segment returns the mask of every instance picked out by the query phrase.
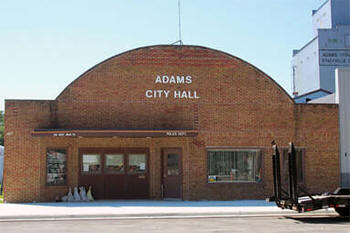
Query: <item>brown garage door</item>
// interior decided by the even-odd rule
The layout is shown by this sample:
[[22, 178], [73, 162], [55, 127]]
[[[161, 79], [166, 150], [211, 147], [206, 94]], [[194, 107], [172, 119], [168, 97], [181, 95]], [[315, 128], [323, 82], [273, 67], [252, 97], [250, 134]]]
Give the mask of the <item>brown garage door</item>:
[[93, 196], [97, 199], [145, 199], [149, 197], [148, 156], [148, 149], [133, 148], [117, 149], [79, 149], [79, 162], [80, 166], [79, 177], [79, 186], [92, 186]]

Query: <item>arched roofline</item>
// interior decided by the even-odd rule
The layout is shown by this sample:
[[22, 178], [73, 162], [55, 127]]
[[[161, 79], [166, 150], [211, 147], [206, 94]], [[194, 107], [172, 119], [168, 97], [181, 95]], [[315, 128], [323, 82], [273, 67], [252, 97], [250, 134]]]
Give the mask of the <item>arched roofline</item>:
[[272, 78], [264, 72], [255, 66], [248, 62], [240, 58], [226, 52], [220, 51], [222, 50], [213, 49], [208, 47], [195, 45], [170, 45], [163, 44], [159, 45], [153, 45], [140, 47], [126, 51], [110, 57], [93, 66], [87, 70], [70, 83], [69, 85], [65, 87], [62, 91], [56, 98], [56, 100], [60, 98], [65, 92], [71, 86], [76, 82], [83, 77], [88, 73], [100, 65], [122, 55], [144, 49], [160, 47], [186, 47], [199, 48], [214, 51], [238, 60], [248, 65], [260, 73], [265, 77], [271, 81], [281, 90], [282, 90], [292, 103], [295, 103], [294, 99], [289, 95], [287, 91]]

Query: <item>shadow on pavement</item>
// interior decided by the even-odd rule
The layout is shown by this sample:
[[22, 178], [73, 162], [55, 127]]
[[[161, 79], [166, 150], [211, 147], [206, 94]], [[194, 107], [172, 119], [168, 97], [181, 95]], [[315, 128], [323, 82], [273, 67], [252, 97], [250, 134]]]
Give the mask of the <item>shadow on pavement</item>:
[[301, 222], [301, 223], [314, 224], [337, 224], [346, 223], [350, 224], [350, 218], [341, 217], [337, 216], [299, 216], [287, 216], [285, 218]]

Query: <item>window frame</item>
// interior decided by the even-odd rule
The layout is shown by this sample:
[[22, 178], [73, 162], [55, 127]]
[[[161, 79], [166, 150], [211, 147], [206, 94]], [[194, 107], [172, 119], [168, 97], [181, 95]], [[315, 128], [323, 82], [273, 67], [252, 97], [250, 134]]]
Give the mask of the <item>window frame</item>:
[[[46, 187], [50, 187], [67, 186], [68, 184], [68, 165], [69, 149], [66, 147], [47, 147], [45, 151], [45, 185]], [[49, 150], [65, 150], [66, 154], [65, 165], [65, 180], [64, 184], [52, 184], [48, 183], [47, 179], [48, 173], [48, 163], [47, 154]]]
[[[263, 155], [264, 150], [260, 147], [229, 147], [223, 146], [225, 147], [207, 147], [206, 150], [206, 183], [209, 184], [236, 184], [259, 184], [263, 183], [264, 169], [263, 170], [264, 164]], [[247, 181], [240, 180], [242, 181], [223, 181], [209, 182], [209, 178], [208, 180], [209, 174], [209, 152], [211, 151], [255, 151], [257, 156], [258, 157], [256, 161], [260, 162], [260, 170], [261, 170], [260, 174], [260, 178], [259, 180], [251, 181], [245, 180]]]

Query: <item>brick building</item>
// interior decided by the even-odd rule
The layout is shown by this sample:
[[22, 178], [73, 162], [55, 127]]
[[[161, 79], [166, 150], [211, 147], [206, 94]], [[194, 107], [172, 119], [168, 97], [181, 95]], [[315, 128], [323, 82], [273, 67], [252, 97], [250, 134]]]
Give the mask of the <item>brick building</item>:
[[219, 200], [236, 199], [261, 199], [272, 194], [271, 141], [275, 140], [283, 150], [292, 140], [298, 148], [298, 162], [301, 166], [298, 179], [312, 192], [333, 190], [339, 185], [338, 126], [338, 106], [333, 104], [298, 104], [275, 82], [260, 70], [236, 57], [220, 51], [198, 46], [171, 46], [165, 45], [139, 48], [110, 58], [91, 68], [67, 86], [55, 100], [5, 100], [5, 161], [4, 174], [5, 202], [51, 201], [67, 193], [69, 187], [92, 185], [93, 195], [98, 199], [131, 198], [147, 198], [151, 199], [174, 198], [186, 200], [213, 199]]

